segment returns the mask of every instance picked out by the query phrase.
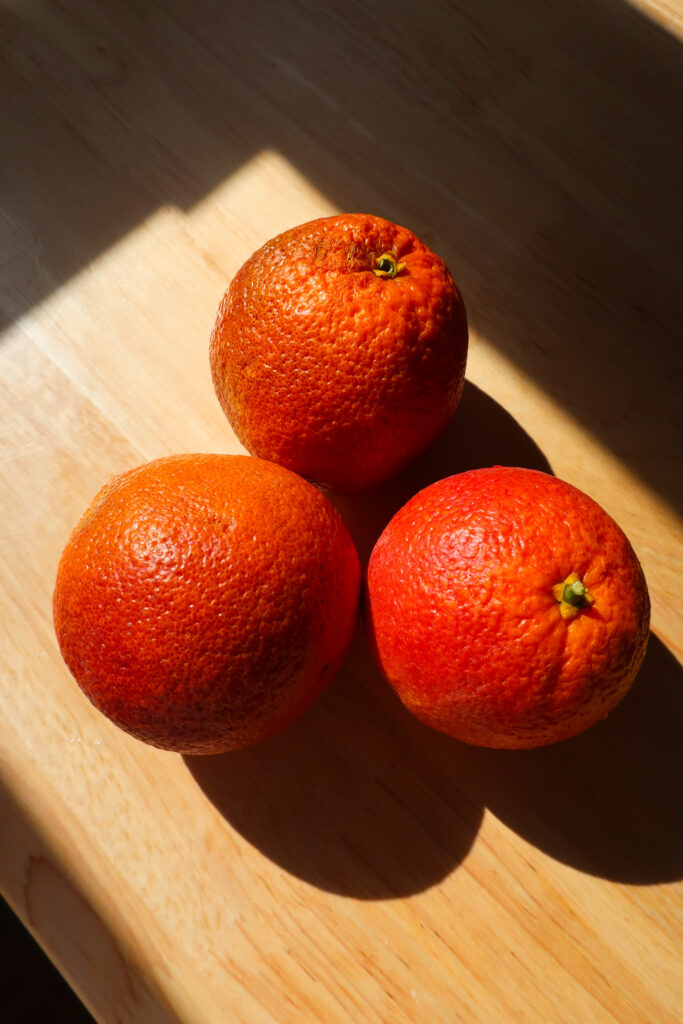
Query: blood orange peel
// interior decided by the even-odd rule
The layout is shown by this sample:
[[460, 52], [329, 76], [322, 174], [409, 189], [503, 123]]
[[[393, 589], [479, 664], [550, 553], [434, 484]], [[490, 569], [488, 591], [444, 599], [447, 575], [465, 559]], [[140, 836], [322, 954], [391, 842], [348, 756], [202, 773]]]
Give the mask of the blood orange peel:
[[644, 658], [649, 627], [649, 597], [641, 567], [623, 531], [596, 502], [572, 486], [549, 475], [530, 470], [498, 467], [465, 472], [432, 485], [412, 498], [389, 523], [372, 551], [367, 576], [369, 633], [378, 665], [407, 707], [426, 724], [475, 745], [515, 748], [536, 747], [574, 736], [607, 715], [627, 693]]
[[237, 436], [249, 451], [339, 490], [360, 490], [391, 476], [434, 441], [445, 428], [458, 405], [464, 382], [468, 333], [464, 303], [445, 263], [409, 230], [378, 217], [361, 214], [346, 214], [305, 223], [266, 242], [238, 271], [221, 301], [211, 338], [210, 359], [215, 392]]
[[361, 572], [354, 545], [336, 509], [317, 489], [283, 467], [245, 456], [187, 455], [157, 460], [117, 477], [101, 490], [72, 534], [60, 559], [54, 594], [54, 624], [64, 660], [84, 692], [99, 710], [127, 732], [155, 746], [186, 753], [218, 753], [259, 742], [289, 726], [322, 692], [340, 668], [355, 627]]

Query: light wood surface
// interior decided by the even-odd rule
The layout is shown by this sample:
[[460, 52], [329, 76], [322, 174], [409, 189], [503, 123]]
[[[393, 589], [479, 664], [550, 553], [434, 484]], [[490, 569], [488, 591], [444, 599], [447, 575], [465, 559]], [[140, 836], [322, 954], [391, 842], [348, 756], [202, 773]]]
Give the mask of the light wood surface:
[[[0, 691], [0, 885], [3, 893], [100, 1022], [424, 1022], [671, 1024], [682, 1018], [682, 746], [680, 450], [681, 110], [681, 4], [616, 0], [449, 3], [142, 3], [14, 0], [0, 10], [2, 183], [0, 526], [3, 673]], [[51, 592], [60, 548], [95, 490], [112, 475], [145, 460], [178, 451], [239, 451], [210, 387], [207, 341], [218, 301], [236, 267], [265, 239], [293, 224], [339, 210], [369, 210], [407, 224], [446, 258], [466, 297], [472, 330], [467, 393], [451, 429], [423, 459], [378, 492], [338, 500], [364, 555], [393, 510], [422, 484], [460, 469], [499, 462], [549, 468], [594, 496], [626, 529], [645, 568], [653, 603], [653, 634], [644, 667], [631, 695], [609, 720], [573, 741], [537, 752], [505, 753], [466, 748], [414, 723], [377, 677], [360, 634], [342, 673], [321, 701], [288, 733], [257, 748], [221, 758], [183, 758], [146, 747], [116, 730], [88, 705], [61, 662], [51, 624]]]

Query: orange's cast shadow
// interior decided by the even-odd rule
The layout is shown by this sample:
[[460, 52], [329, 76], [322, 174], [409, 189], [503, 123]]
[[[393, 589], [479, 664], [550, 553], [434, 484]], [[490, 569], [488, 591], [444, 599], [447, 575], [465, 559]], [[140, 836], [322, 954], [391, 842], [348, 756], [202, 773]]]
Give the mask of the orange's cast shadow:
[[[583, 871], [630, 884], [662, 883], [683, 877], [683, 770], [683, 669], [657, 637], [651, 636], [646, 658], [632, 691], [608, 719], [572, 740], [531, 751], [501, 751], [467, 746], [423, 726], [406, 711], [375, 668], [361, 626], [344, 669], [320, 700], [290, 730], [261, 745], [218, 757], [187, 757], [185, 761], [200, 787], [233, 827], [278, 865], [317, 887], [357, 898], [377, 899], [411, 895], [438, 883], [463, 861], [475, 840], [486, 808], [540, 850]], [[509, 413], [478, 388], [468, 382], [459, 412], [443, 436], [400, 475], [373, 491], [352, 495], [331, 495], [347, 521], [365, 563], [386, 522], [417, 490], [442, 477], [482, 465], [505, 464], [551, 471], [543, 453]]]

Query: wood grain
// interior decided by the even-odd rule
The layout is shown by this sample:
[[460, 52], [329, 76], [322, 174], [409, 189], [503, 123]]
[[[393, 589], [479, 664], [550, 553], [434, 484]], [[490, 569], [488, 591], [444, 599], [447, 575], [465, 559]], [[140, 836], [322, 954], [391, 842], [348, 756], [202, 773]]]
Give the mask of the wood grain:
[[[49, 3], [15, 0], [0, 9], [2, 188], [0, 523], [4, 677], [0, 689], [0, 887], [10, 902], [100, 1022], [484, 1022], [670, 1024], [681, 1019], [682, 750], [680, 433], [681, 5], [672, 2], [611, 0], [421, 5], [274, 3]], [[98, 716], [76, 688], [59, 656], [51, 625], [51, 592], [60, 549], [88, 501], [106, 478], [144, 460], [178, 451], [239, 451], [211, 390], [207, 340], [219, 298], [238, 265], [268, 236], [317, 215], [360, 208], [406, 223], [447, 259], [465, 294], [472, 326], [468, 384], [459, 414], [442, 439], [402, 475], [371, 494], [336, 498], [365, 556], [390, 514], [419, 487], [450, 472], [495, 462], [548, 468], [592, 494], [625, 527], [645, 568], [653, 601], [653, 638], [634, 691], [604, 724], [557, 748], [515, 754], [466, 748], [419, 726], [397, 703], [376, 674], [360, 633], [344, 670], [322, 700], [281, 738], [229, 757], [184, 759], [139, 745]]]

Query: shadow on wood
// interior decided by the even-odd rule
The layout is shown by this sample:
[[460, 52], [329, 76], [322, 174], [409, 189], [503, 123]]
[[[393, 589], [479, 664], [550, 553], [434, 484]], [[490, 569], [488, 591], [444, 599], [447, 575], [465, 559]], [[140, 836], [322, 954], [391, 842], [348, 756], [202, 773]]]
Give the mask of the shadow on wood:
[[357, 639], [346, 669], [323, 697], [292, 729], [271, 741], [240, 752], [214, 757], [184, 758], [199, 786], [230, 823], [264, 854], [290, 872], [323, 889], [365, 899], [405, 896], [432, 886], [456, 868], [473, 844], [485, 807], [536, 847], [581, 871], [631, 885], [667, 883], [683, 878], [683, 773], [682, 769], [683, 671], [664, 645], [653, 635], [642, 671], [630, 695], [606, 720], [575, 739], [533, 751], [498, 751], [468, 747], [421, 725], [402, 706], [372, 664], [362, 634]]
[[[361, 677], [347, 669], [333, 682], [327, 692], [294, 726], [276, 738], [244, 750], [212, 757], [185, 757], [186, 764], [203, 791], [234, 828], [269, 858], [289, 872], [322, 889], [362, 899], [377, 899], [411, 895], [439, 882], [455, 868], [471, 848], [483, 811], [462, 791], [451, 769], [449, 743], [440, 743], [399, 707], [387, 710], [383, 685], [369, 685], [364, 670]], [[358, 636], [352, 660], [363, 666], [364, 639]]]
[[3, 986], [3, 1016], [7, 1022], [30, 1021], [67, 1021], [71, 1024], [93, 1024], [94, 1019], [86, 1009], [5, 901], [0, 898], [0, 955], [2, 959], [5, 982]]
[[421, 9], [370, 3], [278, 4], [264, 0], [129, 5], [104, 1], [96, 5], [14, 5], [0, 14], [1, 71], [5, 96], [2, 130], [7, 156], [2, 165], [9, 228], [0, 313], [11, 321], [165, 203], [189, 209], [262, 149], [278, 150], [339, 209], [372, 211], [406, 223], [446, 258], [463, 290], [473, 326], [672, 503], [681, 500], [675, 420], [680, 386], [679, 308], [683, 92], [681, 43], [625, 1], [601, 0], [581, 5], [533, 0], [521, 7], [496, 0], [431, 4]]
[[[130, 942], [131, 928], [127, 926], [123, 935], [113, 918], [111, 900], [96, 906], [86, 883], [65, 860], [28, 807], [18, 799], [10, 778], [6, 781], [0, 771], [0, 881], [3, 893], [20, 920], [31, 930], [68, 982], [98, 1020], [153, 1020], [159, 1024], [180, 1024], [180, 1020], [156, 980], [139, 960], [140, 947]], [[64, 1004], [65, 1017], [59, 1016], [60, 1001], [56, 992], [49, 1006], [39, 1004], [50, 1000], [50, 990], [37, 994], [20, 991], [14, 995], [4, 991], [12, 981], [21, 984], [21, 972], [9, 973], [10, 960], [3, 960], [3, 1020], [85, 1021], [88, 1015]], [[33, 973], [29, 983], [35, 985], [43, 980]], [[18, 1014], [12, 1016], [12, 1007], [16, 1005]]]
[[554, 857], [589, 873], [627, 884], [653, 884], [678, 881], [683, 874], [683, 669], [661, 641], [653, 635], [640, 673], [629, 696], [605, 720], [574, 739], [547, 748], [525, 752], [481, 752], [472, 774], [479, 782], [470, 795], [484, 802], [501, 820], [525, 838]]

